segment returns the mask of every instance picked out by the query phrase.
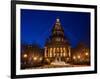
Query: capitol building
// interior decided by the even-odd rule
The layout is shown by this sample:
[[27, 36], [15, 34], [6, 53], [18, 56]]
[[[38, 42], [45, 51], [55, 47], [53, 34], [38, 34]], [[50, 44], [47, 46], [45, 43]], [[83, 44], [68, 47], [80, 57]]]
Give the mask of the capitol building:
[[46, 41], [44, 53], [45, 60], [48, 62], [56, 62], [54, 61], [63, 62], [69, 62], [71, 58], [71, 48], [69, 43], [64, 34], [64, 30], [62, 26], [61, 25], [60, 20], [61, 19], [57, 18], [55, 23], [52, 29], [51, 35], [50, 35], [48, 40]]

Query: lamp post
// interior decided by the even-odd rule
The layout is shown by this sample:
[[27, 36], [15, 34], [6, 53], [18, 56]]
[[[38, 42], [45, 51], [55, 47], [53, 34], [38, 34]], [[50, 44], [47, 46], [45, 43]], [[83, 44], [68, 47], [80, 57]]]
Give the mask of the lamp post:
[[24, 54], [23, 57], [26, 58], [29, 56], [26, 54]]

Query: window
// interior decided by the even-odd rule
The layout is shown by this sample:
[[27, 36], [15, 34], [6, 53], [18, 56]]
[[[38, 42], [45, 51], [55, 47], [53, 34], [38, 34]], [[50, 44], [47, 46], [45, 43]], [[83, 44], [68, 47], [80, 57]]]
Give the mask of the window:
[[56, 41], [60, 41], [60, 38], [56, 38]]

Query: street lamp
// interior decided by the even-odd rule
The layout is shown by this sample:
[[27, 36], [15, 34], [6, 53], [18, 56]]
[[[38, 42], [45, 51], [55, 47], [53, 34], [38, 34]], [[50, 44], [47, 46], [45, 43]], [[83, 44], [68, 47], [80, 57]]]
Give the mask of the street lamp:
[[74, 61], [76, 58], [74, 55], [73, 57]]
[[24, 54], [23, 57], [26, 58], [28, 57], [27, 54]]
[[37, 57], [33, 57], [33, 60], [37, 61], [35, 60], [39, 59]]
[[87, 57], [89, 55], [87, 51], [85, 54]]
[[76, 56], [79, 58], [77, 59], [80, 59], [80, 55]]

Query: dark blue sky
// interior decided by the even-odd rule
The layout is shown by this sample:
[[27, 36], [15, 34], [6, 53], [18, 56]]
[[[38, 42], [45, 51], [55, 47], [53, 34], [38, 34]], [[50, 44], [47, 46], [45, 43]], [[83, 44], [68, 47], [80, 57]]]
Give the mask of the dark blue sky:
[[60, 18], [61, 24], [64, 29], [65, 35], [68, 39], [72, 47], [75, 47], [79, 42], [83, 42], [84, 43], [88, 46], [90, 46], [90, 13], [82, 12], [72, 12], [56, 11], [51, 11], [35, 10], [21, 9], [21, 41], [22, 45], [23, 43], [27, 44], [38, 43], [42, 48], [44, 45], [46, 40], [49, 36], [51, 32], [51, 30], [55, 22], [57, 17], [59, 17]]

